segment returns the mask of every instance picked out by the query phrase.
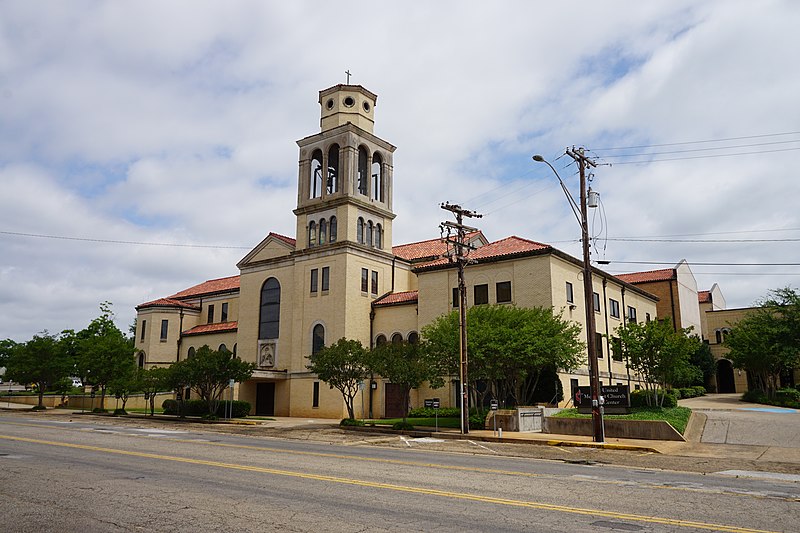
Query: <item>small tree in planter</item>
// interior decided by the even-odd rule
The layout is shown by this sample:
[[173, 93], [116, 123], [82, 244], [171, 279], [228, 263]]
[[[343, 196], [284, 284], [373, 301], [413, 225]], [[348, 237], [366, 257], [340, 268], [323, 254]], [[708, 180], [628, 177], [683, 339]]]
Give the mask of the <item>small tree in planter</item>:
[[331, 346], [325, 347], [315, 354], [309, 355], [309, 364], [305, 367], [317, 375], [320, 380], [328, 384], [331, 389], [335, 388], [341, 392], [348, 412], [348, 419], [355, 419], [354, 412], [354, 399], [358, 392], [360, 383], [369, 375], [366, 358], [367, 352], [360, 341], [342, 338]]

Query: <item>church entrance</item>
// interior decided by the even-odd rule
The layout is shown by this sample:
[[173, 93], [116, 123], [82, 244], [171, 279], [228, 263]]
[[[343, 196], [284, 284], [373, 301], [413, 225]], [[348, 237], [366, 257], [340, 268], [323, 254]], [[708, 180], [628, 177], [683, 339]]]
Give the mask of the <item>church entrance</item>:
[[732, 363], [726, 359], [721, 359], [717, 361], [717, 367], [716, 371], [717, 377], [717, 393], [736, 393]]
[[255, 414], [265, 416], [274, 416], [275, 396], [275, 382], [266, 382], [264, 383], [257, 383], [256, 396], [256, 405]]
[[389, 383], [385, 383], [385, 390], [384, 398], [385, 402], [385, 407], [384, 418], [401, 418], [405, 415], [403, 392], [400, 385]]

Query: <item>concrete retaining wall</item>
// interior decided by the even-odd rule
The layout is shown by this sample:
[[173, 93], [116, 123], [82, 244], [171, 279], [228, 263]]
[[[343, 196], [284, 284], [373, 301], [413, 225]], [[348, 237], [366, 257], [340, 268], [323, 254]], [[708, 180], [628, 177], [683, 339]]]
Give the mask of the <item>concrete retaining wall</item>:
[[[96, 395], [93, 400], [89, 394], [85, 395], [67, 395], [63, 403], [61, 395], [45, 395], [43, 398], [43, 403], [47, 408], [65, 407], [77, 410], [89, 410], [93, 407], [99, 407], [100, 401], [100, 394]], [[0, 397], [0, 404], [11, 401], [13, 403], [31, 405], [31, 406], [38, 405], [38, 396], [16, 395], [5, 395]], [[126, 404], [126, 409], [149, 409], [149, 400], [145, 401], [143, 394], [130, 396]], [[174, 393], [161, 393], [156, 396], [155, 407], [160, 408], [164, 400], [174, 398]], [[105, 399], [105, 408], [109, 410], [115, 409], [118, 401], [112, 396], [107, 395]], [[121, 407], [121, 400], [118, 405]]]
[[[683, 441], [687, 440], [669, 424], [664, 421], [604, 419], [605, 436], [611, 438], [623, 438], [653, 440]], [[548, 433], [567, 435], [584, 435], [589, 436], [593, 435], [592, 419], [578, 419], [545, 417], [543, 427], [543, 432]]]

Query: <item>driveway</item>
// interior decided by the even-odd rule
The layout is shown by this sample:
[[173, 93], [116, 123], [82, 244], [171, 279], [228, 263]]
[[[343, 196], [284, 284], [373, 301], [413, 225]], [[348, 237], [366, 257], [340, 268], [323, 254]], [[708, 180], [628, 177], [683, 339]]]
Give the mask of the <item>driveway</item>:
[[709, 394], [702, 397], [680, 400], [679, 404], [705, 414], [707, 418], [700, 441], [706, 443], [737, 444], [780, 447], [787, 448], [800, 448], [800, 410], [789, 409], [739, 401], [741, 394]]

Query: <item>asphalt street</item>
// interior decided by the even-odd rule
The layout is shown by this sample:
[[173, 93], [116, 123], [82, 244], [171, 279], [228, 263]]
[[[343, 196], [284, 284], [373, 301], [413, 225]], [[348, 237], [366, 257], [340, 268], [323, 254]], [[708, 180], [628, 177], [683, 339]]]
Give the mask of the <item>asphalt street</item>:
[[492, 444], [461, 442], [443, 452], [439, 440], [357, 435], [340, 443], [225, 434], [195, 424], [169, 427], [90, 417], [44, 417], [21, 413], [0, 413], [0, 514], [7, 531], [186, 531], [191, 530], [396, 531], [400, 530], [491, 531], [796, 531], [800, 518], [800, 484], [790, 478], [754, 478], [616, 466], [590, 461], [542, 460], [493, 454]]

